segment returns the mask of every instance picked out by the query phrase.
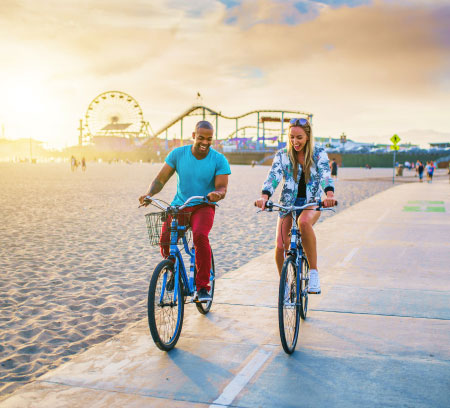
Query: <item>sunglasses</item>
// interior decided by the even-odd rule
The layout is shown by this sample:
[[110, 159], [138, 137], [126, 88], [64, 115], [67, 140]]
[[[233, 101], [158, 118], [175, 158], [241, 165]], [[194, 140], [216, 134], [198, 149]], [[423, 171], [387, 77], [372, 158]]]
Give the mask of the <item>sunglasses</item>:
[[289, 121], [291, 122], [289, 122], [291, 126], [302, 126], [309, 125], [307, 119], [303, 118], [294, 118]]

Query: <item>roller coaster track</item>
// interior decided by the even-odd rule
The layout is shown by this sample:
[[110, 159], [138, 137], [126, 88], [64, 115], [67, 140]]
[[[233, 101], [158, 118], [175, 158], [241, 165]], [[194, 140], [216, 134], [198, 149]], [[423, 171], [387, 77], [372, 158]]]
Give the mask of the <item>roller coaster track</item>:
[[[229, 139], [236, 135], [238, 133], [247, 129], [257, 129], [257, 126], [253, 126], [249, 125], [250, 126], [244, 126], [239, 128], [237, 131], [235, 130], [229, 134], [227, 138]], [[278, 132], [280, 131], [279, 127], [278, 129], [269, 128], [265, 128], [265, 131], [268, 132]]]
[[[153, 134], [153, 137], [157, 137], [181, 120], [187, 116], [202, 115], [207, 112], [210, 115], [216, 115], [224, 119], [233, 120], [240, 119], [253, 114], [264, 113], [283, 113], [301, 115], [306, 116], [310, 118], [313, 116], [311, 113], [298, 111], [286, 110], [254, 110], [243, 114], [238, 116], [227, 116], [210, 108], [200, 105], [191, 107], [175, 118], [166, 125]], [[194, 113], [197, 111], [202, 111], [198, 113]]]

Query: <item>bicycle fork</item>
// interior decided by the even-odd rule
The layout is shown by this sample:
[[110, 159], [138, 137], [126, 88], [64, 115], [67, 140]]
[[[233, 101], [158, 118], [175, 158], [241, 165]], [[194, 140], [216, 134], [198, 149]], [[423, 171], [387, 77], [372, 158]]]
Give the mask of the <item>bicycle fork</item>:
[[190, 291], [193, 292], [194, 286], [195, 281], [194, 283], [195, 276], [194, 272], [195, 268], [195, 250], [193, 246], [191, 250], [190, 261], [190, 269], [188, 281]]

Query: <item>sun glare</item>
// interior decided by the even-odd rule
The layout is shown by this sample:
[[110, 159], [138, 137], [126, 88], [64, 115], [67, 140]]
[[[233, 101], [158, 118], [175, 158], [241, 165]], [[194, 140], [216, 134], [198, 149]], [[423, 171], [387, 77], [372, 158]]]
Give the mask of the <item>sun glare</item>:
[[16, 113], [33, 116], [38, 113], [42, 113], [45, 109], [46, 95], [41, 86], [32, 82], [20, 81], [21, 82], [11, 84], [10, 89], [6, 91], [9, 108]]
[[51, 99], [51, 91], [44, 85], [44, 81], [35, 73], [30, 72], [8, 78], [8, 81], [3, 81], [2, 87], [3, 97], [0, 102], [0, 122], [6, 129], [5, 136], [12, 139], [26, 138], [30, 137], [47, 142], [47, 132], [52, 131], [48, 127], [52, 122], [52, 115], [56, 114], [52, 110], [52, 105], [56, 104]]

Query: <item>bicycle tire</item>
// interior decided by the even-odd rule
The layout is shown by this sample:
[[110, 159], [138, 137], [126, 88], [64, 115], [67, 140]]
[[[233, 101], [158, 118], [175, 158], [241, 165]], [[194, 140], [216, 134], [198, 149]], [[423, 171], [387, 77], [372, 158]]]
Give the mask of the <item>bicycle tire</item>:
[[294, 351], [297, 343], [300, 323], [300, 310], [297, 275], [297, 267], [295, 257], [291, 255], [285, 259], [282, 270], [280, 279], [278, 305], [279, 328], [282, 347], [287, 354], [292, 354]]
[[[184, 301], [180, 279], [175, 282], [172, 291], [165, 289], [163, 296], [162, 306], [159, 300], [161, 294], [163, 278], [164, 274], [169, 273], [173, 274], [175, 280], [175, 266], [171, 260], [164, 260], [158, 264], [153, 273], [149, 286], [147, 307], [149, 328], [153, 339], [158, 348], [164, 351], [169, 351], [175, 346], [181, 333], [184, 314]], [[178, 300], [174, 302], [175, 285], [177, 286]], [[169, 310], [169, 312], [163, 310]]]
[[301, 259], [301, 263], [300, 288], [300, 315], [303, 320], [305, 320], [307, 316], [308, 306], [308, 292], [307, 290], [309, 282], [309, 264], [307, 258], [303, 255]]
[[212, 300], [205, 303], [197, 302], [196, 303], [197, 310], [202, 314], [205, 315], [210, 311], [212, 304], [214, 295], [215, 283], [215, 269], [214, 258], [213, 253], [211, 248], [211, 274], [213, 277], [212, 281], [210, 278], [210, 290], [208, 293], [212, 296]]

